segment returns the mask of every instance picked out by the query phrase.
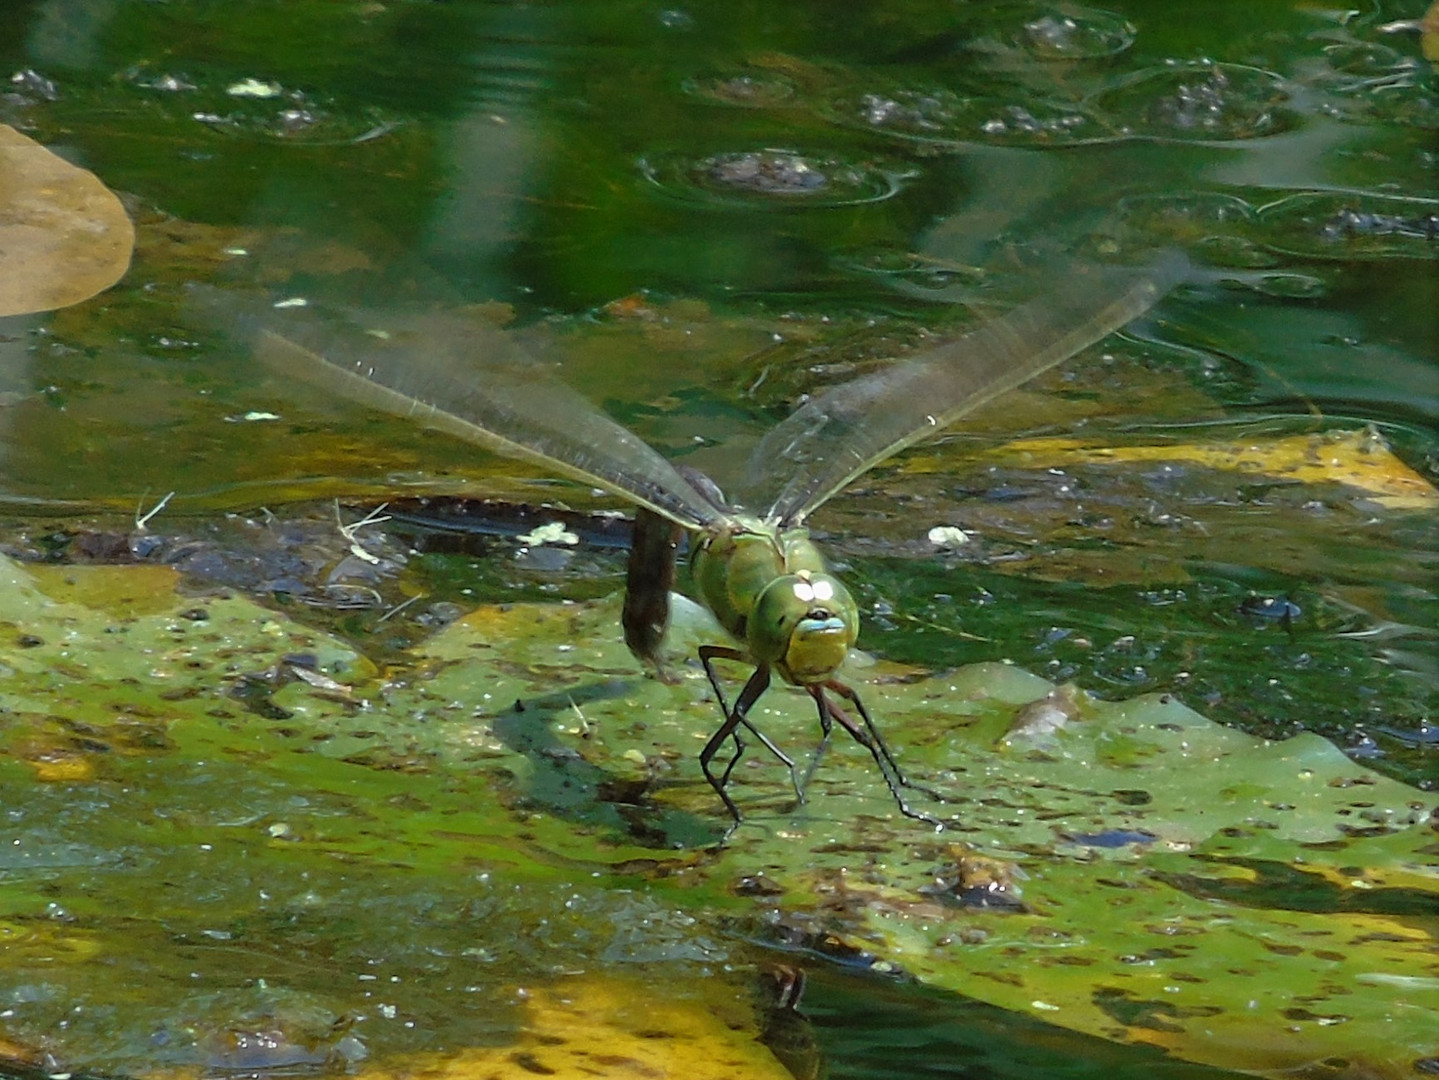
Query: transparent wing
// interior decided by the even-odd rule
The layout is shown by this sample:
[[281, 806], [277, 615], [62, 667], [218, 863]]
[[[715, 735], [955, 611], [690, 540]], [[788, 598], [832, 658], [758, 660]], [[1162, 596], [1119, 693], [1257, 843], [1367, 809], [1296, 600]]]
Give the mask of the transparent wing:
[[500, 454], [536, 463], [548, 470], [609, 491], [693, 530], [722, 519], [724, 511], [687, 481], [664, 457], [633, 433], [602, 414], [585, 398], [547, 375], [545, 368], [524, 355], [507, 335], [465, 319], [439, 313], [374, 316], [375, 328], [365, 329], [303, 308], [280, 310], [217, 290], [195, 289], [193, 306], [211, 325], [236, 326], [253, 338], [256, 356], [277, 375], [300, 381], [344, 399], [414, 420]]
[[1174, 252], [1145, 269], [1086, 266], [1071, 268], [1049, 293], [979, 327], [962, 338], [918, 354], [896, 366], [832, 388], [807, 402], [763, 438], [751, 456], [739, 503], [768, 521], [793, 526], [858, 476], [900, 450], [953, 424], [959, 417], [1096, 342], [1144, 312], [1184, 276], [1188, 260]]

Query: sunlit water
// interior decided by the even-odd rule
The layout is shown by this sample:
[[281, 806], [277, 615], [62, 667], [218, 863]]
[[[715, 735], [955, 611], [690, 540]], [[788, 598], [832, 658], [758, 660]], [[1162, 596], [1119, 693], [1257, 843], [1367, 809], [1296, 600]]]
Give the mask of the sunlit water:
[[[1019, 301], [1062, 252], [1141, 259], [1170, 246], [1188, 250], [1197, 272], [1144, 323], [1048, 383], [1059, 399], [990, 412], [937, 462], [863, 480], [815, 521], [856, 576], [871, 650], [938, 667], [997, 657], [1116, 696], [1171, 689], [1205, 713], [1268, 735], [1318, 729], [1361, 758], [1432, 791], [1435, 775], [1434, 504], [1394, 509], [1334, 482], [1307, 487], [1177, 467], [1027, 466], [981, 453], [1014, 434], [1078, 434], [1123, 445], [1366, 430], [1431, 484], [1439, 474], [1438, 202], [1434, 199], [1439, 90], [1410, 28], [1422, 5], [1386, 1], [1355, 11], [1230, 3], [1166, 4], [888, 3], [837, 12], [829, 5], [153, 3], [142, 0], [21, 0], [0, 7], [0, 118], [92, 170], [124, 196], [142, 231], [134, 268], [117, 289], [76, 309], [0, 323], [0, 544], [30, 558], [69, 558], [76, 530], [126, 528], [133, 506], [176, 493], [154, 526], [169, 559], [206, 579], [266, 593], [305, 573], [303, 558], [247, 561], [220, 516], [320, 495], [427, 489], [444, 472], [485, 482], [510, 468], [410, 431], [298, 398], [182, 316], [183, 286], [198, 281], [363, 305], [490, 305], [584, 390], [672, 454], [750, 442], [800, 394], [851, 373], [978, 309]], [[820, 1045], [833, 1015], [831, 1076], [1058, 1075], [1058, 1067], [1152, 1076], [1153, 1061], [1076, 1040], [1030, 1056], [980, 1053], [962, 1039], [892, 1037], [904, 1000], [872, 1019], [843, 980], [814, 988]], [[450, 1043], [501, 1038], [505, 1010], [476, 1008], [454, 946], [470, 915], [533, 932], [511, 904], [455, 894], [418, 913], [396, 898], [330, 947], [337, 965], [363, 961], [375, 926], [421, 927], [391, 960], [421, 986], [407, 1006]], [[69, 1018], [45, 980], [0, 983], [27, 1039], [48, 1039], [94, 1069], [195, 1061], [184, 1016], [166, 1015], [139, 951], [123, 959], [141, 1004], [115, 1021]], [[588, 552], [576, 560], [487, 569], [489, 595], [589, 594], [615, 584], [618, 564]], [[253, 988], [184, 1005], [196, 1013], [281, 1014], [300, 1035], [262, 1064], [309, 1068], [306, 1004], [278, 1003]], [[923, 1000], [911, 1015], [1027, 1045], [1034, 1035]], [[576, 923], [534, 956], [501, 959], [520, 970], [558, 970], [588, 931]], [[183, 944], [243, 983], [248, 958], [217, 938]], [[422, 572], [438, 601], [474, 597], [438, 555]], [[936, 524], [976, 531], [974, 547], [939, 551], [925, 537]], [[594, 917], [651, 925], [609, 895], [590, 895]], [[425, 1046], [411, 1030], [371, 1030], [376, 1050]], [[423, 622], [390, 628], [401, 645], [426, 632]], [[294, 976], [295, 994], [323, 994], [323, 981]], [[326, 911], [349, 885], [327, 881]]]

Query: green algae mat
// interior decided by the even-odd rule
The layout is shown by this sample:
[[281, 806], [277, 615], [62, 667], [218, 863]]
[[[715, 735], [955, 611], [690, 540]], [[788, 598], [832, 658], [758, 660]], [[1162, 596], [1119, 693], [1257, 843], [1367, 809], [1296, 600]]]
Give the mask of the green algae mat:
[[[927, 810], [948, 823], [941, 833], [900, 816], [866, 754], [854, 744], [832, 745], [798, 807], [785, 769], [752, 747], [732, 781], [747, 821], [722, 845], [727, 819], [694, 759], [718, 719], [701, 672], [678, 663], [674, 686], [642, 677], [617, 638], [617, 603], [487, 606], [444, 628], [385, 671], [341, 641], [233, 594], [182, 595], [172, 571], [153, 567], [29, 567], [0, 560], [0, 1032], [15, 1048], [146, 1072], [211, 1068], [395, 1067], [487, 1075], [595, 1075], [595, 1055], [655, 1075], [769, 1075], [766, 1052], [712, 991], [749, 964], [754, 941], [834, 955], [1089, 1036], [1154, 1047], [1175, 1059], [1271, 1075], [1408, 1076], [1439, 1055], [1439, 840], [1431, 797], [1358, 766], [1317, 735], [1269, 743], [1215, 725], [1171, 698], [1102, 702], [1000, 664], [937, 675], [862, 661], [851, 670]], [[801, 760], [819, 736], [808, 698], [776, 690], [762, 699], [754, 720]], [[645, 996], [702, 1021], [665, 1020], [676, 1052], [603, 1021]], [[698, 618], [676, 631], [675, 655], [710, 632]]]

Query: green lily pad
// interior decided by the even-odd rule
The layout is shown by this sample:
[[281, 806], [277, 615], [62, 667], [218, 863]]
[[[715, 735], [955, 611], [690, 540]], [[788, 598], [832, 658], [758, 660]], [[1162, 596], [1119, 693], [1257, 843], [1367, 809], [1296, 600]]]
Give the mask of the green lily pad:
[[[1341, 1058], [1376, 1075], [1398, 1076], [1435, 1051], [1439, 852], [1425, 795], [1356, 765], [1316, 735], [1270, 743], [1219, 727], [1168, 697], [1104, 703], [1001, 664], [931, 675], [857, 658], [849, 673], [917, 789], [906, 797], [949, 824], [943, 833], [902, 816], [863, 749], [836, 741], [797, 807], [785, 767], [751, 747], [730, 788], [747, 819], [720, 848], [729, 821], [693, 759], [720, 719], [698, 667], [680, 666], [672, 686], [642, 676], [618, 640], [618, 603], [485, 606], [434, 636], [403, 665], [378, 673], [351, 647], [238, 597], [182, 597], [155, 568], [26, 568], [0, 561], [0, 791], [19, 832], [0, 860], [0, 921], [13, 945], [0, 965], [0, 997], [18, 1004], [3, 1033], [22, 1042], [56, 1037], [55, 1019], [82, 1003], [96, 1026], [66, 1021], [70, 1058], [215, 1066], [215, 1036], [260, 1013], [283, 1013], [301, 1043], [344, 1057], [347, 1037], [317, 1021], [367, 1011], [367, 990], [343, 974], [379, 955], [397, 979], [483, 986], [542, 969], [612, 971], [640, 961], [661, 995], [778, 922], [867, 950], [875, 966], [1088, 1035], [1156, 1046], [1189, 1061], [1274, 1073]], [[754, 722], [802, 762], [819, 735], [808, 696], [775, 688], [753, 710]], [[373, 1017], [351, 1034], [373, 1050], [419, 1051], [414, 1037]], [[683, 607], [672, 643], [677, 657], [715, 631]], [[481, 1011], [501, 1044], [523, 1023], [510, 1004]], [[237, 972], [265, 978], [270, 998], [228, 989]], [[97, 966], [135, 973], [123, 993], [95, 975]], [[149, 1041], [158, 1024], [171, 1034], [163, 1054]]]
[[[935, 985], [1101, 1037], [1156, 1044], [1183, 1058], [1230, 1068], [1280, 1070], [1340, 1056], [1396, 1076], [1433, 1051], [1439, 1009], [1423, 1000], [1439, 974], [1434, 952], [1439, 906], [1439, 851], [1424, 794], [1355, 765], [1328, 741], [1312, 734], [1272, 743], [1215, 725], [1172, 698], [1154, 696], [1110, 704], [1063, 692], [1011, 666], [986, 664], [923, 679], [876, 664], [863, 673], [871, 706], [910, 775], [944, 795], [946, 802], [914, 801], [952, 823], [942, 835], [899, 816], [866, 756], [854, 745], [835, 749], [814, 777], [808, 807], [794, 811], [785, 770], [760, 756], [738, 770], [734, 794], [749, 816], [710, 871], [730, 880], [759, 872], [784, 890], [763, 903], [835, 919], [879, 957]], [[436, 697], [470, 704], [477, 732], [524, 720], [534, 742], [611, 785], [618, 778], [644, 789], [651, 804], [713, 820], [719, 808], [691, 759], [719, 719], [696, 670], [671, 687], [637, 681], [613, 630], [611, 608], [485, 608], [438, 636], [425, 651]], [[956, 854], [974, 852], [1014, 868], [1016, 906], [978, 906], [935, 886]], [[807, 697], [774, 691], [752, 715], [783, 747], [804, 748], [818, 735]], [[531, 799], [563, 814], [588, 803], [537, 766], [521, 780]], [[702, 623], [679, 635], [706, 637]], [[501, 642], [504, 660], [486, 663]]]

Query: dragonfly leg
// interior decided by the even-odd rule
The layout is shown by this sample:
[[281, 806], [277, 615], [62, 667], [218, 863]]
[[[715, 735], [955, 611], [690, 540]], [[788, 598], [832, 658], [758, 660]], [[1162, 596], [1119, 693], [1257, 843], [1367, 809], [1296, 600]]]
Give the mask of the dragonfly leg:
[[[730, 712], [724, 692], [712, 662], [715, 659], [743, 660], [743, 656], [736, 650], [720, 646], [707, 646], [699, 646], [698, 653], [707, 676], [726, 722], [730, 719]], [[745, 744], [736, 724], [732, 731], [735, 750], [720, 778], [721, 787], [727, 785], [730, 775], [744, 752]]]
[[865, 725], [888, 762], [899, 783], [903, 786], [922, 792], [940, 802], [949, 801], [942, 793], [924, 785], [914, 783], [907, 778], [899, 768], [862, 701], [855, 690], [847, 684], [832, 679], [825, 685], [854, 705]]
[[736, 735], [737, 728], [742, 724], [747, 724], [745, 717], [748, 711], [769, 685], [770, 673], [768, 665], [761, 665], [756, 668], [735, 702], [733, 710], [728, 712], [725, 720], [709, 739], [699, 755], [700, 764], [707, 780], [725, 804], [737, 825], [742, 819], [738, 807], [728, 793], [725, 786], [731, 771], [743, 748], [743, 743], [721, 777], [717, 777], [711, 768], [711, 763], [720, 746], [728, 739]]
[[[715, 658], [745, 662], [746, 656], [738, 650], [722, 646], [701, 646], [698, 651], [701, 661], [724, 716], [728, 719], [731, 715], [724, 692], [712, 663]], [[739, 724], [751, 734], [788, 769], [792, 786], [799, 802], [804, 802], [803, 787], [794, 761], [748, 719], [747, 715], [742, 715]], [[746, 746], [737, 725], [733, 732], [735, 753], [725, 768], [720, 779], [721, 785], [726, 785]]]
[[[877, 750], [900, 785], [912, 786], [894, 760], [893, 756], [858, 694], [852, 687], [832, 678], [824, 685], [851, 703], [859, 714], [866, 730], [872, 739]], [[835, 709], [835, 718], [839, 719], [843, 712], [831, 703], [831, 708]]]
[[[818, 703], [822, 713], [826, 712], [848, 732], [853, 738], [871, 753], [902, 815], [934, 825], [938, 829], [944, 826], [940, 820], [910, 807], [900, 791], [900, 787], [913, 787], [898, 767], [857, 693], [850, 687], [833, 679], [824, 684], [806, 687]], [[823, 696], [827, 687], [853, 704], [863, 721], [863, 726], [855, 722], [841, 707]]]
[[833, 721], [828, 700], [818, 697], [816, 699], [819, 706], [819, 717], [822, 733], [822, 739], [813, 752], [802, 777], [797, 786], [797, 794], [801, 803], [805, 802], [805, 792], [809, 784], [829, 746], [833, 732]]

